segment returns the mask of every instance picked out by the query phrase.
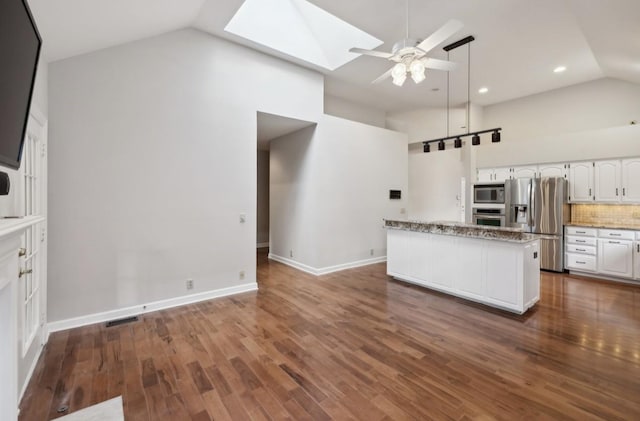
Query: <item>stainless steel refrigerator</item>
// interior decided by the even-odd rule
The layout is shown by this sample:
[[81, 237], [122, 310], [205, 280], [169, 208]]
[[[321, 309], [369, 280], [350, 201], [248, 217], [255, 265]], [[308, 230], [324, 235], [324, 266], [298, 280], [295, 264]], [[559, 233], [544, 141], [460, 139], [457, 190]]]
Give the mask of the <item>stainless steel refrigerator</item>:
[[505, 212], [506, 226], [521, 228], [528, 232], [538, 234], [540, 239], [541, 269], [562, 272], [564, 267], [563, 226], [570, 220], [570, 209], [567, 199], [567, 180], [561, 177], [545, 177], [541, 178], [524, 178], [505, 181]]

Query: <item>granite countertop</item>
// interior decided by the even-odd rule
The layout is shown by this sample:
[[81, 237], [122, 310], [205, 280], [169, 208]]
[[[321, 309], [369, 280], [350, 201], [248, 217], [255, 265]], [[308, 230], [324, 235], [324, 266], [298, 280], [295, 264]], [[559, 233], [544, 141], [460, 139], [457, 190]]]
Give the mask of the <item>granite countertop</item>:
[[526, 233], [517, 228], [495, 227], [477, 225], [448, 221], [436, 221], [432, 222], [414, 221], [390, 220], [385, 220], [385, 228], [437, 234], [502, 241], [524, 243], [536, 240], [538, 238], [535, 234]]
[[616, 222], [610, 223], [595, 223], [575, 222], [571, 222], [564, 225], [569, 226], [588, 227], [592, 228], [613, 229], [633, 230], [640, 231], [640, 223], [636, 224], [614, 223]]

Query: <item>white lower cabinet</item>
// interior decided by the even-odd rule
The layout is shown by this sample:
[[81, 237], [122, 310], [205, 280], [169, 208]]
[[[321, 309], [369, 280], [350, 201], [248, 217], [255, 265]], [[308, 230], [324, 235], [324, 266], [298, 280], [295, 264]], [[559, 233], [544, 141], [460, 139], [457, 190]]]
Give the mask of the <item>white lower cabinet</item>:
[[604, 274], [629, 278], [633, 277], [633, 241], [621, 240], [598, 239], [598, 267], [599, 272]]
[[[634, 279], [639, 280], [640, 280], [640, 240], [636, 241], [635, 240], [634, 247]], [[640, 233], [638, 233], [637, 236], [640, 239]]]
[[640, 279], [640, 234], [630, 230], [598, 229], [584, 227], [568, 226], [565, 230], [565, 268], [569, 270], [630, 279]]
[[393, 229], [387, 229], [387, 274], [399, 279], [461, 297], [522, 314], [540, 299], [539, 240], [517, 242], [472, 238]]

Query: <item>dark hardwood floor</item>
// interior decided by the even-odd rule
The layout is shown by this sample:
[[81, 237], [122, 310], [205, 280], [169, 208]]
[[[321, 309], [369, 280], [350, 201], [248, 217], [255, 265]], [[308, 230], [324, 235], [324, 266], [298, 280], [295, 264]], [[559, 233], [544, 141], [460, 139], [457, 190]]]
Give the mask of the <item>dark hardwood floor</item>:
[[525, 316], [517, 316], [392, 280], [385, 273], [384, 263], [316, 278], [267, 259], [265, 253], [258, 253], [259, 291], [142, 315], [140, 322], [109, 328], [95, 325], [52, 334], [21, 404], [21, 420], [46, 420], [60, 416], [55, 410], [61, 405], [69, 405], [69, 413], [122, 394], [126, 420], [361, 419], [365, 420], [436, 419], [472, 420], [514, 419], [640, 420], [640, 287], [543, 273], [541, 302]]

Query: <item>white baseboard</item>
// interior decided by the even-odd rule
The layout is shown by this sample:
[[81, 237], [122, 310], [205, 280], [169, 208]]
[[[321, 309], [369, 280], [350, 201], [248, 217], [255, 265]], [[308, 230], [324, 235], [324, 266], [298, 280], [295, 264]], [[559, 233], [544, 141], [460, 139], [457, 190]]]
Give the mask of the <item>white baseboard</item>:
[[133, 316], [183, 305], [190, 304], [211, 299], [257, 290], [258, 286], [256, 282], [214, 290], [190, 295], [152, 302], [135, 306], [86, 315], [74, 318], [51, 322], [48, 325], [48, 332], [55, 332], [69, 329]]
[[257, 243], [256, 249], [257, 248], [268, 248], [270, 244], [269, 242], [260, 242], [262, 243]]
[[274, 260], [302, 271], [316, 276], [328, 274], [334, 272], [368, 265], [387, 261], [386, 256], [382, 256], [358, 261], [320, 268], [315, 268], [287, 258], [270, 253], [269, 252], [268, 259]]

